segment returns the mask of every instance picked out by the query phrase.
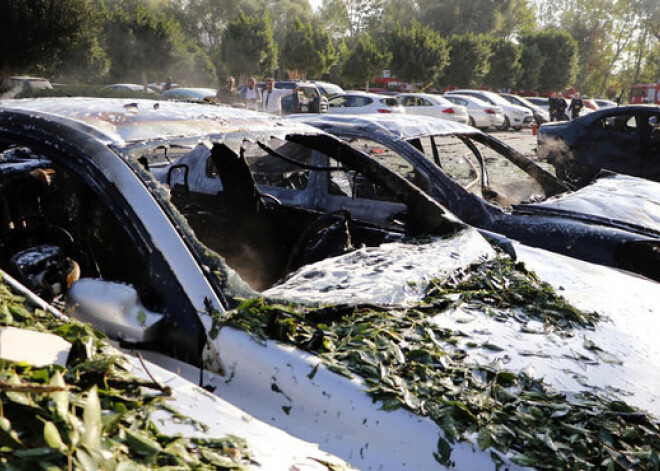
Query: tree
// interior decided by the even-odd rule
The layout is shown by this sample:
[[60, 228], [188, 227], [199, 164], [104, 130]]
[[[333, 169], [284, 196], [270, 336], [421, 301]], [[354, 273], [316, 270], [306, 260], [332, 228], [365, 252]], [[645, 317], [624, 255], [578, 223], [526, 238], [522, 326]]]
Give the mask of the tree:
[[301, 73], [303, 78], [307, 77], [308, 72], [314, 75], [320, 75], [328, 71], [335, 59], [335, 51], [329, 34], [321, 29], [313, 29], [311, 23], [303, 24], [297, 16], [287, 30], [282, 51], [282, 60], [285, 66], [289, 70], [294, 70]]
[[510, 37], [525, 29], [533, 27], [534, 18], [532, 14], [533, 10], [528, 0], [416, 0], [419, 7], [419, 18], [422, 23], [437, 31], [444, 37], [448, 37], [454, 34], [460, 35], [470, 33], [495, 35], [503, 38]]
[[375, 43], [367, 33], [358, 38], [345, 61], [342, 70], [342, 76], [345, 81], [351, 84], [357, 84], [366, 83], [366, 89], [369, 90], [369, 83], [373, 81], [379, 72], [380, 72], [387, 66], [391, 59], [391, 54]]
[[475, 88], [481, 86], [490, 69], [490, 65], [489, 61], [491, 53], [489, 40], [486, 36], [469, 33], [464, 35], [453, 35], [448, 41], [450, 48], [450, 64], [445, 68], [442, 80], [445, 85], [450, 85], [463, 88]]
[[4, 0], [0, 4], [0, 75], [6, 80], [14, 70], [34, 71], [47, 69], [59, 63], [66, 52], [81, 43], [86, 26], [92, 22], [94, 11], [89, 0]]
[[[545, 64], [545, 57], [537, 45], [531, 42], [523, 44], [520, 61], [521, 69], [520, 76], [516, 87], [528, 91], [539, 90], [541, 87], [541, 71]], [[561, 87], [552, 87], [548, 90], [555, 90]]]
[[342, 37], [346, 35], [352, 38], [364, 32], [370, 22], [379, 17], [383, 9], [383, 0], [324, 0], [320, 10], [320, 16], [323, 22], [327, 22], [329, 31], [336, 37]]
[[428, 82], [433, 80], [449, 62], [449, 53], [445, 42], [439, 34], [426, 27], [422, 26], [414, 19], [410, 28], [402, 28], [399, 24], [390, 36], [389, 44], [392, 57], [390, 68], [397, 77], [414, 83], [419, 81]]
[[277, 64], [277, 47], [273, 38], [273, 33], [269, 16], [249, 16], [239, 13], [238, 17], [228, 25], [222, 36], [221, 51], [222, 65], [225, 73], [232, 74], [240, 77], [240, 82], [247, 76], [257, 74], [272, 74]]
[[[523, 56], [527, 59], [538, 52], [542, 54], [543, 63], [539, 69], [539, 79], [538, 88], [548, 91], [553, 90], [563, 90], [575, 82], [577, 63], [577, 44], [570, 34], [564, 31], [558, 31], [554, 29], [547, 29], [541, 32], [524, 35], [520, 40], [523, 47]], [[523, 76], [534, 72], [529, 68], [539, 65], [526, 62], [524, 64]], [[536, 47], [532, 54], [525, 54], [525, 47]]]
[[180, 23], [186, 37], [192, 39], [199, 45], [208, 51], [212, 51], [219, 47], [221, 36], [230, 21], [236, 17], [241, 10], [247, 14], [255, 13], [257, 9], [256, 1], [252, 0], [170, 0], [169, 13]]
[[160, 77], [168, 75], [171, 67], [185, 52], [183, 35], [177, 22], [172, 18], [168, 18], [163, 15], [157, 16], [143, 6], [138, 6], [134, 11], [126, 11], [117, 7], [107, 13], [107, 18], [103, 26], [102, 46], [111, 60], [110, 78], [114, 81], [128, 81], [141, 83], [147, 73]]
[[419, 16], [419, 9], [416, 1], [404, 0], [388, 0], [383, 3], [383, 8], [381, 14], [368, 22], [367, 31], [373, 38], [377, 38], [383, 40], [389, 40], [390, 33], [400, 24], [404, 26], [412, 25], [413, 20], [418, 20]]
[[519, 79], [521, 68], [520, 62], [521, 54], [521, 47], [513, 42], [503, 39], [496, 39], [491, 42], [490, 46], [492, 53], [490, 57], [490, 70], [485, 79], [485, 84], [492, 88], [501, 89], [506, 89], [515, 87]]

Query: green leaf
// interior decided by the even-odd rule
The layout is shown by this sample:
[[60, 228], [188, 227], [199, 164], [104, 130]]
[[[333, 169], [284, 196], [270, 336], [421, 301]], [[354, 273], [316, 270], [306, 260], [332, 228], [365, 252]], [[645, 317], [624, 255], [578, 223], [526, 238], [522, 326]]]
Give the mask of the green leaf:
[[57, 428], [53, 422], [47, 421], [44, 424], [44, 438], [49, 447], [61, 450], [65, 449], [65, 445], [62, 440], [59, 432]]
[[81, 437], [81, 444], [91, 450], [96, 450], [100, 449], [102, 428], [101, 413], [101, 407], [97, 391], [96, 384], [90, 390], [87, 395], [83, 411], [83, 423], [84, 431]]

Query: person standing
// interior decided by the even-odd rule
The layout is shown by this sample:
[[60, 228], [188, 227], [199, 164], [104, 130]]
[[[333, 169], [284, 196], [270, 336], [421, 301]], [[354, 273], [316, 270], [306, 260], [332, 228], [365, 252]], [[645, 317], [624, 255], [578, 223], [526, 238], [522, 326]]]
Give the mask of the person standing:
[[216, 98], [220, 103], [225, 104], [232, 105], [236, 103], [239, 99], [238, 94], [234, 87], [235, 85], [235, 80], [233, 76], [228, 76], [225, 83], [225, 87], [221, 88], [217, 93]]
[[578, 92], [576, 91], [573, 95], [569, 108], [570, 116], [571, 114], [571, 120], [575, 119], [575, 118], [579, 117], [581, 109], [585, 106]]
[[549, 109], [550, 121], [558, 121], [557, 116], [559, 101], [557, 97], [557, 93], [553, 92], [550, 97], [548, 102], [549, 104]]
[[564, 98], [562, 93], [560, 91], [557, 95], [558, 104], [557, 107], [556, 117], [557, 121], [563, 121], [567, 120], [566, 111], [568, 104]]
[[282, 112], [282, 108], [281, 101], [284, 96], [298, 92], [298, 88], [292, 89], [274, 89], [274, 79], [270, 77], [266, 79], [266, 88], [263, 93], [262, 98], [262, 111], [281, 116]]
[[239, 93], [240, 98], [245, 104], [246, 109], [254, 110], [257, 111], [262, 101], [262, 97], [261, 92], [257, 86], [255, 78], [250, 77], [247, 82], [247, 86], [241, 90], [240, 95]]

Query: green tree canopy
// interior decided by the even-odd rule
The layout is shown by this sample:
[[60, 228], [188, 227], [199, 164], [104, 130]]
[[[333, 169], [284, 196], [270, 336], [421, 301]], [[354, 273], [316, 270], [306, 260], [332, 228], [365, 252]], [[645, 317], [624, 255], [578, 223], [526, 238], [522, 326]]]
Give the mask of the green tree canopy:
[[239, 13], [238, 17], [229, 24], [222, 36], [221, 53], [223, 72], [235, 75], [242, 78], [247, 76], [260, 74], [265, 75], [272, 74], [277, 64], [277, 47], [274, 40], [269, 16], [249, 16]]
[[[577, 43], [568, 32], [548, 29], [540, 32], [527, 34], [522, 37], [523, 53], [525, 48], [533, 46], [542, 54], [543, 62], [539, 70], [539, 81], [538, 88], [545, 91], [556, 90], [562, 90], [573, 84], [575, 80], [577, 64]], [[535, 67], [539, 64], [524, 63], [523, 75], [532, 72], [529, 67]]]
[[14, 72], [39, 72], [59, 63], [65, 53], [84, 42], [86, 26], [93, 23], [94, 10], [88, 0], [1, 0], [0, 5], [0, 75], [6, 79]]
[[449, 53], [445, 42], [438, 33], [422, 25], [414, 19], [410, 28], [404, 28], [398, 25], [390, 35], [389, 44], [392, 57], [390, 68], [397, 77], [414, 83], [419, 81], [428, 82], [434, 80], [449, 61]]
[[157, 16], [144, 6], [140, 6], [132, 11], [126, 11], [117, 7], [107, 13], [107, 18], [103, 27], [103, 33], [102, 46], [111, 60], [110, 77], [113, 81], [128, 81], [142, 83], [142, 74], [152, 74], [154, 79], [161, 79], [170, 73], [172, 65], [185, 53], [184, 46], [184, 39], [178, 24], [173, 18], [168, 18], [163, 15]]
[[517, 85], [521, 89], [529, 91], [539, 90], [541, 81], [541, 71], [545, 63], [545, 57], [536, 44], [530, 42], [530, 43], [524, 45], [522, 49], [520, 62], [521, 66], [521, 70]]
[[322, 29], [313, 29], [311, 23], [303, 24], [299, 18], [296, 17], [287, 30], [282, 51], [282, 61], [287, 70], [293, 70], [298, 71], [305, 79], [308, 73], [312, 75], [318, 76], [328, 71], [335, 59], [335, 51], [330, 37], [328, 33]]
[[507, 88], [512, 88], [516, 86], [520, 75], [521, 67], [520, 61], [521, 55], [521, 47], [513, 42], [503, 39], [496, 39], [492, 41], [490, 46], [492, 53], [490, 57], [490, 70], [485, 79], [485, 84], [490, 87], [498, 89]]
[[491, 54], [490, 41], [486, 36], [469, 33], [464, 35], [453, 35], [448, 42], [451, 48], [450, 53], [450, 63], [445, 69], [442, 78], [442, 82], [447, 85], [463, 88], [474, 88], [482, 85], [484, 80], [490, 69], [490, 58]]
[[342, 37], [347, 35], [351, 38], [366, 31], [369, 24], [379, 17], [383, 9], [384, 0], [323, 0], [319, 14], [323, 22], [328, 25], [328, 29], [333, 36]]
[[366, 88], [369, 89], [369, 83], [373, 81], [378, 74], [387, 66], [391, 59], [391, 54], [375, 42], [371, 38], [368, 34], [363, 34], [358, 38], [343, 64], [342, 71], [342, 76], [345, 82], [352, 84], [366, 84]]

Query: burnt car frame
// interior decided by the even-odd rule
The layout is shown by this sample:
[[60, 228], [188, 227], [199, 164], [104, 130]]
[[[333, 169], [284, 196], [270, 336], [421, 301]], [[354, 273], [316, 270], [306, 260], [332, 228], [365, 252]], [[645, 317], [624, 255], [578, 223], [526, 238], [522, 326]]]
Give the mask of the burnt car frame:
[[601, 109], [572, 121], [559, 123], [546, 123], [538, 129], [538, 156], [554, 164], [557, 177], [577, 187], [586, 186], [602, 169], [640, 177], [660, 182], [660, 107], [649, 105], [632, 105]]
[[[660, 279], [660, 213], [653, 202], [657, 201], [660, 190], [659, 184], [621, 175], [606, 176], [590, 187], [574, 192], [541, 167], [495, 137], [460, 124], [427, 119], [374, 116], [368, 117], [300, 117], [303, 121], [333, 134], [371, 152], [374, 159], [383, 162], [389, 155], [396, 158], [391, 165], [398, 166], [400, 173], [411, 175], [413, 181], [437, 201], [466, 223], [485, 231], [500, 234], [530, 246], [542, 248], [588, 261], [637, 272], [656, 280]], [[462, 160], [470, 165], [455, 165]], [[489, 167], [498, 171], [489, 175]], [[642, 207], [639, 203], [643, 198], [647, 201]]]
[[[467, 469], [522, 469], [509, 454], [477, 442], [471, 429], [450, 441], [436, 421], [403, 407], [388, 411], [381, 400], [367, 394], [365, 379], [357, 373], [351, 378], [336, 373], [311, 351], [256, 336], [252, 331], [215, 323], [245, 298], [258, 302], [260, 296], [280, 303], [383, 305], [393, 313], [405, 302], [424, 300], [423, 282], [452, 278], [470, 266], [497, 257], [493, 247], [411, 183], [376, 162], [365, 153], [317, 129], [260, 114], [223, 107], [148, 101], [56, 99], [2, 103], [0, 127], [3, 211], [2, 263], [74, 315], [101, 327], [128, 350], [138, 349], [152, 361], [203, 385], [240, 408], [296, 436], [311, 441], [362, 468], [440, 468], [438, 453], [449, 456], [455, 467]], [[608, 322], [557, 337], [520, 316], [525, 306], [515, 308], [516, 322], [501, 322], [489, 308], [473, 309], [474, 325], [442, 302], [437, 307], [449, 310], [427, 315], [450, 331], [466, 331], [458, 346], [447, 342], [442, 348], [477, 365], [503, 363], [502, 349], [492, 348], [491, 334], [504, 344], [507, 362], [513, 370], [529, 372], [532, 367], [553, 386], [573, 393], [605, 391], [653, 414], [660, 415], [656, 378], [660, 348], [648, 327], [658, 320], [660, 284], [634, 276], [510, 242], [509, 250], [585, 310], [599, 310]], [[193, 162], [202, 161], [205, 180], [222, 180], [222, 191], [196, 192]], [[304, 181], [336, 174], [325, 195], [310, 209], [300, 204], [318, 196]], [[581, 336], [588, 335], [620, 361], [582, 361], [594, 347]], [[240, 276], [267, 287], [297, 265], [303, 265], [263, 293], [255, 292]], [[251, 258], [242, 246], [278, 255], [279, 259]], [[317, 252], [323, 234], [340, 236], [329, 240]], [[347, 250], [346, 226], [355, 249]], [[307, 249], [292, 258], [296, 244]], [[529, 348], [540, 348], [545, 355], [529, 354]], [[249, 267], [267, 277], [250, 277]], [[588, 369], [590, 385], [578, 374]], [[561, 405], [571, 408], [572, 393]], [[232, 254], [225, 250], [242, 253], [228, 264]]]

